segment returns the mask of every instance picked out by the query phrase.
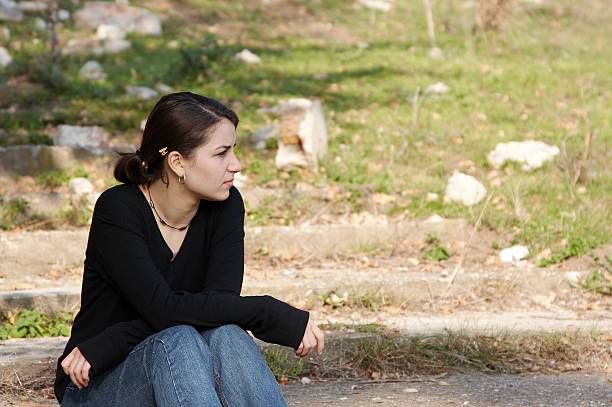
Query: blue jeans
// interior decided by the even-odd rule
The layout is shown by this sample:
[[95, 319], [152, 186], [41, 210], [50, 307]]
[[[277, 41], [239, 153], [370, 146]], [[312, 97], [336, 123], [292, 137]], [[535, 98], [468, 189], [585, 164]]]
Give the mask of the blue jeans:
[[91, 377], [88, 387], [79, 390], [71, 381], [62, 400], [62, 407], [81, 406], [136, 406], [140, 407], [157, 406], [187, 407], [194, 406], [227, 406], [234, 407], [247, 406], [286, 407], [280, 388], [255, 342], [243, 329], [236, 325], [225, 325], [199, 332], [191, 326], [179, 325], [164, 330], [147, 337], [133, 349], [125, 360], [115, 368], [98, 376]]

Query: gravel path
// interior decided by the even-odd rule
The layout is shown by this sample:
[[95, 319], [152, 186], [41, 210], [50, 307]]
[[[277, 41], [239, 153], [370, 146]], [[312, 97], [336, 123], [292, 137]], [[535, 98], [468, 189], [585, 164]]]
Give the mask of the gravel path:
[[441, 379], [428, 381], [392, 383], [336, 382], [284, 385], [283, 389], [289, 406], [349, 406], [354, 407], [377, 406], [400, 406], [404, 407], [417, 406], [445, 407], [458, 406], [484, 407], [495, 406], [538, 406], [579, 407], [612, 406], [612, 375], [598, 374], [594, 375], [573, 373], [556, 376], [536, 375], [487, 375], [474, 373], [452, 375]]

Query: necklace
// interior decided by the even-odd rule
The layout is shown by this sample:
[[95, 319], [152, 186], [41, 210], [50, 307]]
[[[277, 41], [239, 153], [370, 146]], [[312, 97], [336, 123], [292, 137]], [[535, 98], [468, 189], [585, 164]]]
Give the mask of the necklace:
[[162, 224], [166, 226], [179, 231], [183, 231], [184, 230], [190, 225], [191, 221], [185, 226], [180, 227], [176, 227], [169, 224], [163, 220], [159, 214], [156, 209], [150, 193], [149, 183], [148, 185], [147, 183], [147, 190], [149, 198], [149, 202], [151, 207], [159, 219]]

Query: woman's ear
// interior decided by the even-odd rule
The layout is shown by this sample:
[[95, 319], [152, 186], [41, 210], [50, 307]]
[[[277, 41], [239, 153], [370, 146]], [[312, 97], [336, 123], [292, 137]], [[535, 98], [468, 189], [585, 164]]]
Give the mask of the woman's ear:
[[185, 172], [182, 161], [183, 159], [182, 155], [178, 151], [173, 151], [168, 154], [167, 161], [168, 159], [168, 165], [173, 173], [174, 172], [175, 176], [180, 177], [185, 175]]

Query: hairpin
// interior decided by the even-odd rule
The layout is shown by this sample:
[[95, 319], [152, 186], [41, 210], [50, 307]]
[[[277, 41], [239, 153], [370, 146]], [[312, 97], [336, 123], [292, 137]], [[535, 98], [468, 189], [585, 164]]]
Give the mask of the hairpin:
[[159, 150], [159, 153], [163, 156], [165, 156], [167, 153], [167, 147], [163, 147], [163, 148]]

